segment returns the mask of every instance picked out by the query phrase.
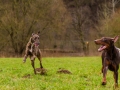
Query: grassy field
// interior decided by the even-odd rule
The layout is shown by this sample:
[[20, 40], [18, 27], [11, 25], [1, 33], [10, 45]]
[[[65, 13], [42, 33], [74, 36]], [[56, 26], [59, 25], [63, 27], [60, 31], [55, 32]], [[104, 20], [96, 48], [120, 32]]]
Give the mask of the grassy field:
[[[0, 90], [113, 90], [114, 83], [113, 74], [112, 72], [108, 71], [107, 78], [107, 84], [106, 86], [102, 86], [101, 83], [102, 79], [101, 68], [101, 58], [99, 57], [67, 57], [55, 58], [49, 57], [51, 58], [43, 58], [42, 61], [44, 68], [47, 69], [47, 75], [38, 75], [40, 74], [34, 75], [32, 67], [29, 59], [27, 59], [27, 62], [23, 64], [22, 62], [22, 58], [0, 58]], [[73, 74], [61, 74], [55, 73], [60, 69], [58, 68], [63, 68], [68, 70]], [[37, 68], [39, 67], [39, 63], [37, 59], [36, 59], [35, 63]], [[26, 75], [27, 75], [31, 76], [27, 78], [22, 77]], [[119, 83], [120, 83], [120, 80], [119, 78]], [[120, 73], [119, 76], [120, 78]]]

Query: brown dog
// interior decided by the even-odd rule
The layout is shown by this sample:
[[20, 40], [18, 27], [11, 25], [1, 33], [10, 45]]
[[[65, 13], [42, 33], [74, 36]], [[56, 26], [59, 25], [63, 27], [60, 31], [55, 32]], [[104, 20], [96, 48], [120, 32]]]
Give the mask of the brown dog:
[[101, 45], [101, 46], [98, 50], [99, 52], [103, 51], [102, 54], [102, 70], [103, 76], [102, 85], [106, 85], [106, 79], [107, 69], [108, 69], [114, 72], [114, 75], [115, 87], [119, 86], [118, 85], [118, 72], [120, 60], [120, 49], [114, 46], [114, 44], [118, 39], [120, 37], [117, 36], [113, 38], [105, 37], [104, 37], [100, 39], [95, 40], [95, 42], [97, 45]]
[[32, 35], [29, 40], [29, 41], [26, 46], [26, 49], [23, 61], [25, 63], [28, 56], [30, 56], [32, 66], [34, 70], [35, 75], [36, 73], [35, 66], [34, 65], [35, 57], [37, 57], [39, 59], [40, 63], [40, 68], [43, 68], [41, 60], [41, 52], [39, 48], [39, 43], [40, 45], [39, 38], [39, 33], [41, 32], [36, 33], [38, 34], [32, 34]]

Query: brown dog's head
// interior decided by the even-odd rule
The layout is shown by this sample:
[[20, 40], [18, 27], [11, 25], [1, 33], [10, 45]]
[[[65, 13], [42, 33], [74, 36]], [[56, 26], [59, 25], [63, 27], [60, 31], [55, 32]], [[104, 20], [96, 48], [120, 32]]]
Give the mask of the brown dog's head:
[[39, 36], [40, 32], [36, 33], [38, 34], [33, 33], [31, 37], [31, 43], [33, 43], [37, 46], [39, 46], [40, 42], [39, 40]]
[[108, 50], [110, 47], [114, 46], [114, 43], [118, 40], [119, 36], [117, 36], [113, 38], [108, 37], [104, 37], [100, 39], [98, 39], [94, 41], [96, 43], [94, 44], [101, 45], [99, 49], [97, 50], [100, 52], [104, 50]]

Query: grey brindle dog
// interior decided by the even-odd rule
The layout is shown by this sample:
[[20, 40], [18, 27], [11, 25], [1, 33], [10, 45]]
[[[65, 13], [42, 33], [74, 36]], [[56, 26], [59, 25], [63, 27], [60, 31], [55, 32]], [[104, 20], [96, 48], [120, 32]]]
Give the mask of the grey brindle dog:
[[[43, 68], [41, 58], [41, 52], [39, 48], [40, 43], [39, 38], [39, 36], [40, 32], [39, 32], [36, 34], [33, 33], [29, 40], [29, 42], [27, 43], [24, 57], [23, 62], [25, 63], [28, 56], [30, 56], [31, 62], [31, 64], [34, 70], [34, 74], [36, 74], [36, 72], [34, 62], [36, 57], [39, 59], [40, 63], [40, 68], [42, 69]], [[31, 50], [32, 48], [32, 52]]]

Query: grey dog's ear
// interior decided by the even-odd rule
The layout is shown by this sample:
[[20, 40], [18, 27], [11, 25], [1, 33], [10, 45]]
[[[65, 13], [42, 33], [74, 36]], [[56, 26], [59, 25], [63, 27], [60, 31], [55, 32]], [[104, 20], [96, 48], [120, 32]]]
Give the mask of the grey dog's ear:
[[40, 35], [40, 31], [39, 30], [37, 34]]
[[35, 33], [32, 33], [32, 37], [34, 34]]
[[32, 37], [30, 37], [29, 42], [32, 43], [33, 42]]

